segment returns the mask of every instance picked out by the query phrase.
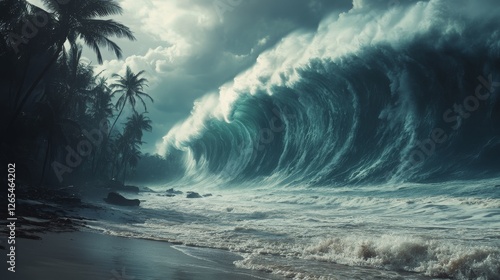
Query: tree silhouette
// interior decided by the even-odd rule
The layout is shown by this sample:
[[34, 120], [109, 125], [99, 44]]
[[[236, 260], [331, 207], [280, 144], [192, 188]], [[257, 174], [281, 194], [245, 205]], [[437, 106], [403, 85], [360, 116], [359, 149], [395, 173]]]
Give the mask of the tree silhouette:
[[141, 114], [134, 112], [131, 116], [127, 118], [123, 134], [120, 133], [116, 141], [119, 152], [121, 156], [121, 160], [118, 161], [118, 153], [114, 161], [117, 173], [123, 172], [123, 181], [126, 177], [127, 166], [136, 167], [141, 156], [139, 146], [145, 142], [142, 142], [143, 131], [152, 131], [151, 120], [143, 114]]
[[97, 78], [96, 85], [90, 93], [90, 105], [89, 112], [92, 119], [94, 123], [98, 123], [105, 119], [110, 118], [113, 114], [113, 109], [112, 96], [111, 91], [107, 84], [107, 79], [102, 77]]
[[27, 91], [17, 109], [14, 113], [10, 125], [16, 119], [28, 99], [40, 82], [46, 75], [51, 67], [57, 60], [63, 50], [64, 44], [67, 40], [73, 47], [79, 38], [96, 53], [98, 62], [102, 63], [102, 56], [100, 48], [105, 47], [114, 52], [117, 58], [121, 58], [122, 54], [121, 48], [108, 37], [115, 36], [119, 38], [125, 37], [131, 40], [136, 40], [129, 28], [113, 20], [97, 19], [101, 17], [105, 17], [122, 13], [122, 9], [118, 3], [114, 0], [88, 0], [70, 1], [61, 5], [58, 0], [42, 0], [56, 23], [53, 31], [55, 40], [52, 45], [49, 51], [52, 56], [41, 72]]
[[142, 140], [143, 132], [144, 131], [149, 131], [153, 130], [151, 125], [152, 121], [146, 116], [144, 114], [140, 114], [137, 112], [133, 112], [132, 116], [128, 117], [125, 126], [125, 132], [124, 134], [128, 136], [131, 140], [136, 139], [134, 140], [140, 141]]
[[94, 72], [91, 66], [87, 63], [82, 62], [81, 58], [82, 54], [82, 46], [78, 44], [74, 44], [67, 53], [64, 49], [56, 68], [57, 73], [57, 83], [59, 87], [60, 95], [58, 96], [65, 99], [64, 105], [71, 108], [70, 117], [75, 120], [86, 117], [87, 104], [90, 102], [91, 97], [91, 93], [95, 87], [95, 81]]
[[126, 71], [124, 76], [122, 76], [114, 73], [113, 77], [118, 78], [117, 82], [109, 86], [113, 89], [113, 95], [117, 94], [121, 95], [115, 105], [116, 109], [120, 108], [119, 114], [117, 116], [109, 131], [109, 135], [120, 117], [126, 105], [129, 103], [135, 113], [136, 98], [140, 100], [143, 105], [146, 113], [147, 111], [147, 107], [143, 97], [148, 97], [153, 103], [154, 101], [151, 96], [143, 92], [145, 86], [147, 88], [148, 79], [141, 77], [144, 73], [144, 71], [141, 71], [136, 74], [127, 65]]

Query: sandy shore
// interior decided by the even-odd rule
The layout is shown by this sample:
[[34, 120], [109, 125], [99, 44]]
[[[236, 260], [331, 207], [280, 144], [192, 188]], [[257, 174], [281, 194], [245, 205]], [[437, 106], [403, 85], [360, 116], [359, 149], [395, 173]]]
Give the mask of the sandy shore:
[[[120, 280], [210, 280], [239, 279], [243, 280], [268, 279], [283, 279], [263, 272], [240, 269], [235, 267], [232, 262], [241, 258], [236, 255], [226, 251], [173, 245], [165, 242], [125, 238], [82, 231], [63, 233], [47, 233], [42, 235], [42, 240], [17, 239], [16, 244], [16, 273], [8, 272], [5, 264], [0, 275], [0, 279], [25, 280], [87, 280], [91, 279]], [[5, 261], [5, 250], [0, 250]]]

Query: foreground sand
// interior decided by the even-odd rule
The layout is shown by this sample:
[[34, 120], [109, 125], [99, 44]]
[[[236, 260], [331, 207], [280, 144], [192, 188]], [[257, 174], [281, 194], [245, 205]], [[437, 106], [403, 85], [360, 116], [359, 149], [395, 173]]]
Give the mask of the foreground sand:
[[42, 240], [17, 239], [16, 273], [7, 272], [5, 265], [0, 274], [0, 279], [13, 280], [99, 280], [146, 280], [150, 279], [167, 280], [184, 280], [265, 279], [283, 279], [276, 276], [256, 271], [245, 270], [237, 268], [231, 263], [241, 257], [228, 252], [218, 250], [177, 246], [164, 242], [118, 237], [88, 232], [71, 232], [67, 233], [49, 233], [42, 235]]

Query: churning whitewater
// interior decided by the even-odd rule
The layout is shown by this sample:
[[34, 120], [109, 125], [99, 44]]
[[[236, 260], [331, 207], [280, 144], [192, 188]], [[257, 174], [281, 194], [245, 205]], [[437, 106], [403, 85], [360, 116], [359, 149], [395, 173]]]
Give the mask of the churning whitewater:
[[498, 97], [500, 34], [496, 28], [500, 22], [493, 12], [468, 18], [458, 15], [471, 1], [433, 1], [390, 7], [383, 13], [365, 13], [371, 9], [368, 1], [355, 1], [353, 9], [347, 13], [325, 19], [315, 33], [296, 32], [281, 41], [275, 48], [260, 56], [255, 66], [220, 88], [219, 94], [210, 94], [196, 103], [191, 117], [171, 130], [164, 138], [163, 152], [178, 155], [181, 150], [188, 178], [243, 182], [272, 177], [272, 182], [278, 185], [318, 185], [413, 181], [428, 181], [489, 176], [499, 168], [500, 144], [500, 103]]

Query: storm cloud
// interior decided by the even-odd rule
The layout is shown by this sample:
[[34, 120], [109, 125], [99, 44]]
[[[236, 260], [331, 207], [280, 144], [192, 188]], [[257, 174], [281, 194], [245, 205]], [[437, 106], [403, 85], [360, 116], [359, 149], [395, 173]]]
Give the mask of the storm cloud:
[[[155, 100], [154, 105], [148, 107], [149, 115], [154, 124], [153, 132], [145, 135], [146, 145], [142, 146], [145, 152], [154, 152], [156, 144], [160, 143], [163, 135], [175, 124], [188, 117], [193, 107], [193, 102], [207, 93], [218, 91], [219, 87], [253, 65], [260, 54], [273, 47], [291, 32], [313, 32], [324, 17], [331, 14], [337, 15], [350, 9], [353, 4], [349, 1], [307, 1], [293, 0], [263, 1], [236, 1], [224, 0], [208, 1], [204, 0], [176, 1], [139, 1], [125, 0], [121, 2], [124, 12], [123, 17], [116, 19], [131, 27], [139, 40], [135, 42], [118, 41], [122, 47], [126, 58], [122, 60], [108, 59], [96, 71], [104, 70], [104, 76], [123, 72], [128, 64], [134, 71], [145, 70], [150, 83], [148, 92]], [[87, 56], [92, 60], [92, 53]]]

